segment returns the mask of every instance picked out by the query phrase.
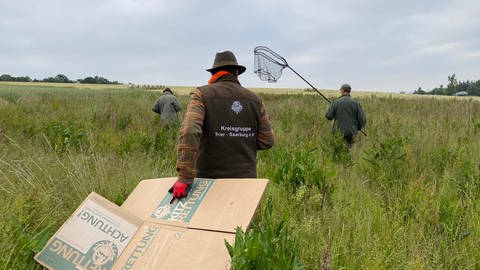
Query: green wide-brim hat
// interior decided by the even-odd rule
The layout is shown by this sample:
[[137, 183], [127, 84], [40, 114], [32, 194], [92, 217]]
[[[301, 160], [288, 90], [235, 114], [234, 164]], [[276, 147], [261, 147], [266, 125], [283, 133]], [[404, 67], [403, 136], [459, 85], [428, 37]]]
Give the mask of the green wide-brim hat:
[[238, 69], [239, 73], [239, 75], [245, 72], [246, 68], [245, 66], [239, 65], [233, 52], [229, 51], [223, 51], [225, 52], [220, 52], [216, 53], [212, 68], [208, 69], [207, 70], [207, 71], [212, 72], [219, 69], [219, 68], [226, 67], [234, 67]]

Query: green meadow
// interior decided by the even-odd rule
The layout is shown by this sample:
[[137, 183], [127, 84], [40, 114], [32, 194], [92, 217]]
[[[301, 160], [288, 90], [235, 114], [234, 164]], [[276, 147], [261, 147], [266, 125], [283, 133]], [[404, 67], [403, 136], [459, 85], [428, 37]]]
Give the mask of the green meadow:
[[[297, 89], [255, 89], [264, 99], [276, 136], [276, 143], [272, 150], [258, 152], [258, 177], [271, 179], [249, 230], [237, 232], [234, 246], [226, 245], [232, 257], [232, 269], [480, 269], [480, 99], [471, 97], [442, 97], [352, 92], [352, 96], [360, 101], [367, 116], [366, 136], [360, 134], [350, 152], [331, 132], [331, 123], [323, 117], [328, 105], [319, 95]], [[43, 269], [32, 258], [92, 190], [120, 205], [141, 179], [175, 176], [175, 145], [178, 129], [161, 130], [158, 116], [151, 111], [151, 107], [161, 92], [118, 85], [113, 86], [66, 84], [0, 83], [0, 247], [0, 269]], [[176, 91], [184, 113], [191, 87], [172, 87]], [[334, 91], [324, 91], [330, 99], [339, 94]]]

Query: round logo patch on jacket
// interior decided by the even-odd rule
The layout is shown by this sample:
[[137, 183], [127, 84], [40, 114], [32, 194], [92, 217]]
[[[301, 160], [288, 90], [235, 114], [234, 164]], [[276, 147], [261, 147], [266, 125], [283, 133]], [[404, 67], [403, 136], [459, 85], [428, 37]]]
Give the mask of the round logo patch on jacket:
[[234, 101], [232, 105], [231, 106], [232, 111], [238, 115], [243, 109], [243, 107], [239, 101]]

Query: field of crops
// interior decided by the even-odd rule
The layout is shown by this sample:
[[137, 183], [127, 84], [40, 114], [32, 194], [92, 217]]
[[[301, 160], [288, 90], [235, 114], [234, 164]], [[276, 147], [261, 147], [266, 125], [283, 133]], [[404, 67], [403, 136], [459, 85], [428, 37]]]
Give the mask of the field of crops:
[[[366, 137], [361, 134], [349, 153], [331, 133], [331, 124], [323, 117], [328, 105], [321, 97], [298, 90], [256, 89], [263, 97], [276, 134], [276, 145], [270, 150], [258, 153], [258, 177], [271, 179], [251, 227], [246, 233], [238, 231], [236, 244], [232, 249], [234, 269], [480, 269], [480, 102], [479, 98], [438, 98], [423, 96], [351, 93], [360, 101], [367, 116]], [[150, 108], [160, 93], [143, 89], [131, 89], [125, 86], [94, 86], [0, 83], [0, 258], [0, 269], [42, 269], [32, 257], [92, 190], [120, 205], [141, 179], [175, 176], [175, 144], [177, 129], [161, 130], [157, 117]], [[177, 92], [182, 108], [186, 108], [188, 87], [179, 87]], [[326, 91], [332, 99], [338, 92]]]

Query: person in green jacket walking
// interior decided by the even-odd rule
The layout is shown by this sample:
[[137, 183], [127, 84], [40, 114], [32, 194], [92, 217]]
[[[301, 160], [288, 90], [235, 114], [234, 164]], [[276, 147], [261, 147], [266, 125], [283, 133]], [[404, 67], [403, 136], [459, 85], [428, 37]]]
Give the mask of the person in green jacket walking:
[[173, 91], [167, 87], [163, 92], [162, 96], [156, 101], [152, 108], [153, 112], [160, 114], [160, 119], [162, 126], [167, 128], [173, 124], [177, 122], [178, 116], [178, 112], [180, 112], [180, 106], [177, 98], [173, 95]]
[[357, 132], [361, 130], [365, 126], [366, 122], [366, 118], [364, 113], [358, 101], [352, 99], [350, 94], [351, 90], [351, 86], [348, 84], [343, 84], [340, 89], [341, 96], [337, 99], [332, 102], [329, 107], [325, 115], [328, 120], [334, 120], [333, 129], [334, 133], [339, 131], [343, 135], [344, 141], [349, 148], [353, 144], [354, 138]]

